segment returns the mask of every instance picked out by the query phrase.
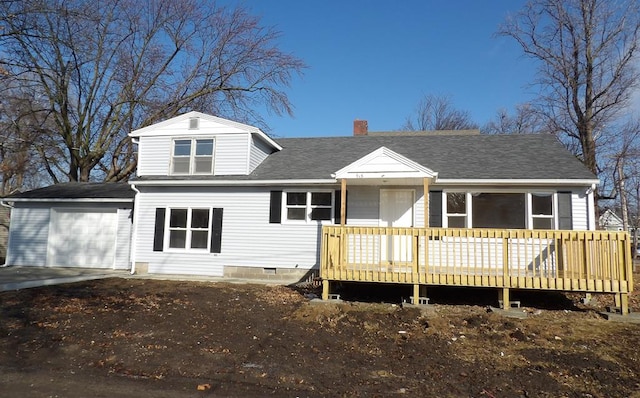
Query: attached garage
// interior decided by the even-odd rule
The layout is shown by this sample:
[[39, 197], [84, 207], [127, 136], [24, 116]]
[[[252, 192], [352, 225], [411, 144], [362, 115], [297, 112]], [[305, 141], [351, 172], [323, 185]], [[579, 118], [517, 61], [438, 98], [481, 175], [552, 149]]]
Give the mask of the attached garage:
[[130, 247], [134, 193], [128, 184], [114, 183], [91, 184], [87, 183], [69, 183], [38, 189], [9, 197], [3, 200], [13, 207], [6, 264], [25, 266], [99, 268], [111, 269], [130, 269]]

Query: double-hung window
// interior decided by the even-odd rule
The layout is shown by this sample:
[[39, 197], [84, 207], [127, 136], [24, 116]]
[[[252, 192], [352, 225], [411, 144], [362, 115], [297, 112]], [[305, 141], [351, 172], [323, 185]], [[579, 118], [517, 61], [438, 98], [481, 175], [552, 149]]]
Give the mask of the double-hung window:
[[180, 209], [170, 209], [168, 224], [168, 247], [172, 249], [208, 249], [208, 245], [210, 241], [210, 232], [211, 228], [210, 219], [210, 209], [204, 208], [198, 209], [196, 208]]
[[214, 138], [193, 139], [189, 138], [183, 139], [175, 139], [173, 142], [173, 149], [171, 165], [171, 174], [213, 174], [214, 146]]
[[332, 220], [333, 208], [333, 191], [321, 191], [311, 192], [299, 191], [293, 192], [285, 192], [284, 213], [287, 221], [302, 221], [306, 222], [315, 221]]
[[446, 205], [447, 227], [452, 228], [463, 228], [467, 227], [467, 196], [465, 192], [448, 192], [446, 195]]
[[554, 229], [555, 225], [553, 211], [553, 194], [549, 193], [548, 194], [540, 193], [531, 193], [531, 203], [532, 229]]

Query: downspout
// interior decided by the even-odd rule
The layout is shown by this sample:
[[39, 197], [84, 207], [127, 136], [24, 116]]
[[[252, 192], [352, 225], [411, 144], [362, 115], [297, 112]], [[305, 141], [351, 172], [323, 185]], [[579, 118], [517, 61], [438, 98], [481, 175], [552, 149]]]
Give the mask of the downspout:
[[135, 185], [136, 184], [131, 184], [131, 189], [135, 192], [133, 210], [133, 218], [132, 233], [130, 255], [131, 269], [130, 273], [135, 275], [136, 253], [137, 232], [138, 218], [138, 199], [140, 192]]
[[[132, 232], [131, 239], [130, 256], [131, 268], [130, 272], [132, 275], [135, 274], [136, 255], [137, 237], [138, 213], [138, 197], [140, 193], [135, 184], [130, 184], [131, 188], [135, 193], [134, 197], [133, 212]], [[139, 145], [139, 140], [132, 137], [131, 140], [134, 145]]]

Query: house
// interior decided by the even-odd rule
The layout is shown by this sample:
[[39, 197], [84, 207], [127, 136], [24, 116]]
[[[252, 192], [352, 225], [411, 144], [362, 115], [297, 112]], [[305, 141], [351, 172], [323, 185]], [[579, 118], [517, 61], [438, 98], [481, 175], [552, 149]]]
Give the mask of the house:
[[3, 264], [5, 262], [7, 246], [9, 226], [10, 216], [10, 209], [6, 207], [0, 206], [0, 264]]
[[598, 220], [598, 224], [601, 229], [611, 231], [623, 231], [624, 229], [623, 224], [623, 220], [614, 212], [610, 209], [606, 209], [604, 213], [601, 214]]
[[[129, 133], [138, 147], [137, 177], [129, 182], [131, 191], [104, 186], [100, 192], [83, 195], [76, 186], [51, 187], [12, 197], [9, 202], [14, 206], [7, 264], [51, 266], [93, 264], [91, 257], [96, 241], [112, 243], [116, 249], [97, 248], [109, 254], [103, 267], [129, 267], [135, 272], [297, 280], [322, 271], [325, 298], [329, 296], [331, 281], [368, 281], [413, 284], [415, 300], [419, 300], [427, 284], [485, 285], [499, 288], [502, 299], [508, 303], [508, 288], [548, 288], [560, 290], [599, 291], [605, 289], [620, 295], [623, 302], [630, 287], [625, 273], [603, 281], [598, 277], [569, 279], [567, 272], [584, 266], [592, 254], [580, 250], [600, 250], [599, 240], [610, 239], [615, 250], [600, 257], [620, 257], [628, 244], [623, 234], [606, 237], [595, 235], [595, 226], [593, 192], [598, 180], [551, 135], [426, 134], [369, 134], [366, 121], [354, 121], [354, 136], [342, 137], [273, 139], [254, 127], [194, 111]], [[113, 230], [106, 238], [93, 239], [86, 236], [103, 233], [84, 226], [104, 222]], [[88, 240], [61, 252], [60, 243], [75, 239]], [[123, 262], [123, 253], [129, 250], [126, 234], [130, 233], [130, 263]], [[452, 278], [436, 276], [435, 263], [441, 264], [437, 271]], [[506, 276], [511, 265], [518, 276]], [[542, 282], [542, 273], [555, 282]]]

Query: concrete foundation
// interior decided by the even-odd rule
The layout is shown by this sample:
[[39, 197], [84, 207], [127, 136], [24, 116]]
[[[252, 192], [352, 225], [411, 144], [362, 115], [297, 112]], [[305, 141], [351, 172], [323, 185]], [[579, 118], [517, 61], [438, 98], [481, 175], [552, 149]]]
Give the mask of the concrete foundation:
[[312, 279], [318, 274], [318, 270], [279, 268], [247, 267], [228, 266], [224, 266], [224, 277], [228, 278], [252, 280], [267, 280], [275, 282], [290, 283], [294, 283]]

